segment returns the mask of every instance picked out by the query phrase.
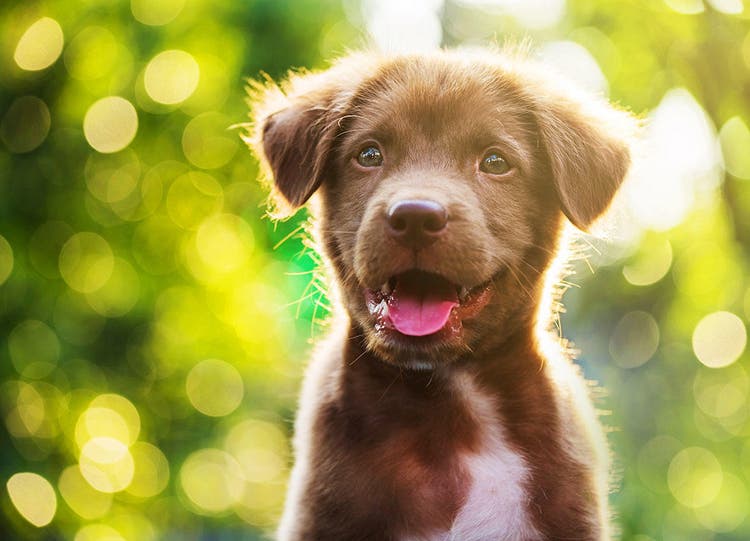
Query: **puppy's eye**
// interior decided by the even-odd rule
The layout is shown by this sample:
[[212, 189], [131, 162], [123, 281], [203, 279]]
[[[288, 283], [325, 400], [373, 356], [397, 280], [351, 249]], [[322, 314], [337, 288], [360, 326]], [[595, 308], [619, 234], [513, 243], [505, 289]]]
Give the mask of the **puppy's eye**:
[[491, 149], [484, 155], [480, 163], [480, 170], [486, 173], [496, 175], [501, 175], [507, 173], [511, 168], [507, 161], [503, 158], [497, 150]]
[[380, 149], [376, 146], [371, 145], [362, 149], [359, 153], [356, 159], [359, 164], [364, 167], [377, 167], [383, 164], [383, 157]]

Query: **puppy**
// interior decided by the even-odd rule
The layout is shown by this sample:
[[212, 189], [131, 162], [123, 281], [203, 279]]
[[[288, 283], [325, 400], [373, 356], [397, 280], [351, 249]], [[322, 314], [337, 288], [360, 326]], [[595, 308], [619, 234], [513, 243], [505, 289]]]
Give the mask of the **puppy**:
[[584, 380], [567, 354], [564, 341], [547, 331], [551, 311], [549, 277], [565, 220], [584, 230], [606, 209], [628, 169], [634, 120], [627, 114], [572, 89], [531, 62], [499, 52], [447, 51], [408, 56], [350, 55], [320, 74], [294, 74], [280, 87], [270, 82], [255, 87], [254, 128], [247, 138], [268, 169], [283, 213], [303, 205], [315, 192], [315, 237], [327, 261], [336, 312], [329, 337], [319, 348], [307, 372], [296, 422], [296, 458], [278, 538], [283, 541], [463, 541], [602, 540], [611, 537], [608, 507], [608, 450]]

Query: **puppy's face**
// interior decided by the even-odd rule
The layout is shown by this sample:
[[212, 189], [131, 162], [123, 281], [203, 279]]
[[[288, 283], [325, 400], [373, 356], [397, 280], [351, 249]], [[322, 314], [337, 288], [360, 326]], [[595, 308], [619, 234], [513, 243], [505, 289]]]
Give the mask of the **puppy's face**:
[[412, 368], [434, 367], [532, 326], [542, 275], [553, 253], [563, 213], [582, 228], [606, 208], [627, 167], [628, 151], [623, 141], [596, 125], [609, 113], [591, 113], [567, 95], [553, 93], [547, 81], [514, 72], [496, 58], [444, 54], [390, 59], [355, 57], [318, 76], [316, 83], [301, 91], [282, 109], [264, 118], [260, 141], [282, 197], [297, 206], [319, 187], [321, 204], [317, 235], [333, 266], [347, 311], [366, 337], [369, 347], [387, 361]]
[[467, 76], [449, 64], [395, 65], [383, 69], [350, 112], [346, 128], [335, 145], [332, 173], [322, 187], [325, 204], [323, 236], [332, 236], [339, 252], [338, 264], [348, 310], [366, 333], [370, 346], [387, 359], [419, 366], [450, 359], [475, 346], [485, 328], [512, 311], [518, 302], [528, 302], [533, 283], [526, 275], [535, 267], [523, 269], [527, 250], [551, 235], [551, 226], [559, 216], [550, 182], [545, 197], [543, 160], [534, 160], [536, 142], [533, 118], [491, 72]]

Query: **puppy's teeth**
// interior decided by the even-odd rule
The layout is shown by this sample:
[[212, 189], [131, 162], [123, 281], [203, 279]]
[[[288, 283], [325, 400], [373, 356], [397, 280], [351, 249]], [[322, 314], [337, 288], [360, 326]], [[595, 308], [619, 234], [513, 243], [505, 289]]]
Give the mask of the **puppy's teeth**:
[[463, 301], [464, 300], [465, 300], [469, 293], [467, 288], [463, 286], [460, 288], [459, 295], [459, 300]]
[[387, 303], [384, 299], [380, 303], [375, 306], [372, 312], [375, 315], [379, 318], [382, 319], [386, 318], [389, 314], [389, 311]]

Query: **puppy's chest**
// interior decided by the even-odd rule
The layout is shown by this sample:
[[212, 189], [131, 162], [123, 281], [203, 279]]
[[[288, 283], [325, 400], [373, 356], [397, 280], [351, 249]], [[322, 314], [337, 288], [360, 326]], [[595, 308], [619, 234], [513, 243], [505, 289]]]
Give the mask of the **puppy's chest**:
[[[479, 444], [473, 452], [457, 451], [453, 464], [461, 479], [461, 495], [456, 513], [448, 527], [422, 530], [421, 535], [403, 535], [399, 541], [530, 541], [539, 538], [527, 508], [529, 499], [527, 488], [530, 474], [529, 469], [522, 456], [512, 446], [505, 435], [502, 425], [489, 415], [490, 406], [475, 395], [471, 401], [474, 414], [480, 422], [477, 437]], [[440, 494], [432, 491], [433, 498], [441, 498]], [[432, 472], [433, 475], [444, 475], [448, 472]], [[430, 483], [430, 476], [425, 476], [424, 483]]]
[[432, 538], [436, 540], [456, 541], [527, 540], [536, 537], [526, 508], [528, 499], [526, 488], [528, 473], [527, 468], [519, 454], [511, 450], [500, 441], [495, 441], [495, 447], [486, 449], [483, 453], [467, 456], [462, 459], [463, 465], [468, 475], [469, 487], [464, 501], [449, 531]]

